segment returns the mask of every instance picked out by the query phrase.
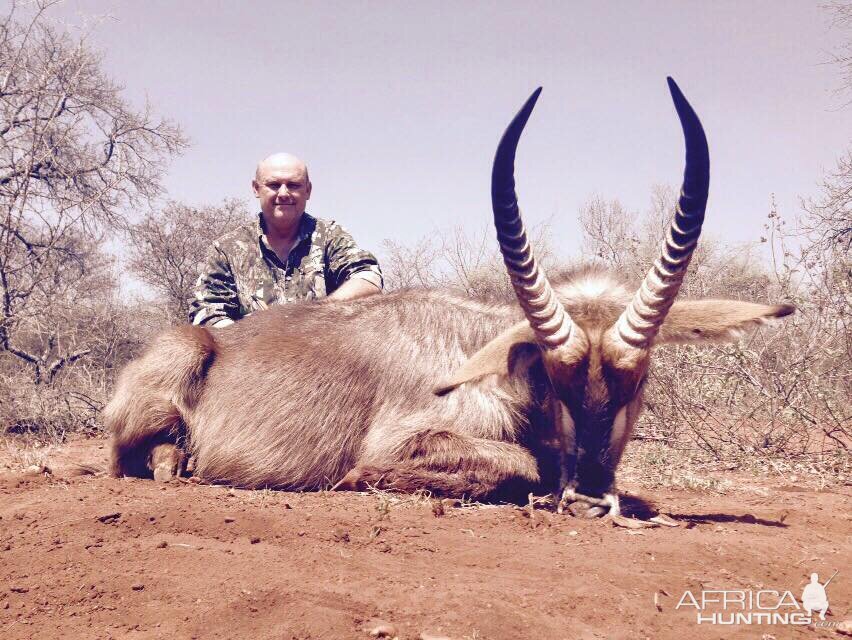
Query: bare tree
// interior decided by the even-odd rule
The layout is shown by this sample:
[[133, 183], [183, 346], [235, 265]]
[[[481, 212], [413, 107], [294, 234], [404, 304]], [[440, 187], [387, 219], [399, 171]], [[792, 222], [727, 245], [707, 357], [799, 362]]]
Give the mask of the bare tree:
[[[493, 229], [487, 225], [478, 230], [467, 231], [460, 227], [444, 232], [437, 232], [409, 247], [391, 240], [384, 240], [381, 262], [387, 290], [412, 287], [449, 287], [484, 300], [514, 300], [514, 294], [493, 235]], [[542, 224], [530, 229], [531, 243], [535, 249], [537, 260], [546, 269], [554, 267], [555, 257], [548, 241], [550, 233], [548, 224]]]
[[125, 224], [124, 212], [159, 195], [161, 174], [167, 157], [180, 151], [186, 143], [177, 126], [153, 116], [149, 108], [134, 110], [122, 99], [120, 87], [102, 73], [99, 57], [85, 43], [52, 26], [44, 13], [52, 3], [38, 2], [25, 23], [18, 20], [16, 5], [0, 22], [0, 348], [28, 366], [37, 382], [52, 381], [58, 372], [87, 353], [89, 347], [61, 333], [64, 325], [49, 314], [72, 299], [78, 304], [93, 291], [101, 295], [91, 280], [99, 277], [101, 285], [110, 286], [99, 245], [105, 232]]
[[[848, 38], [832, 56], [830, 62], [838, 67], [840, 75], [840, 85], [837, 90], [841, 95], [852, 91], [852, 38]], [[832, 26], [843, 31], [852, 32], [852, 3], [847, 0], [834, 0], [823, 5], [831, 16]]]
[[194, 285], [198, 277], [198, 268], [213, 240], [251, 220], [252, 216], [243, 201], [230, 199], [217, 206], [205, 206], [195, 207], [172, 201], [162, 209], [150, 213], [130, 228], [130, 269], [141, 281], [151, 286], [164, 302], [173, 321], [185, 321]]
[[[638, 280], [645, 276], [648, 267], [658, 254], [677, 201], [677, 192], [669, 186], [658, 185], [653, 188], [649, 208], [643, 212], [630, 212], [617, 200], [606, 200], [600, 197], [593, 198], [580, 208], [579, 217], [582, 231], [581, 254], [585, 261], [599, 261], [631, 280]], [[731, 295], [739, 291], [745, 297], [749, 297], [766, 278], [755, 280], [754, 255], [749, 245], [726, 247], [706, 233], [691, 259], [689, 272], [682, 286], [685, 295], [696, 297]], [[740, 282], [732, 283], [731, 278], [738, 278]]]
[[579, 220], [582, 231], [581, 253], [589, 260], [597, 259], [622, 272], [626, 269], [630, 276], [638, 278], [644, 275], [639, 269], [639, 252], [640, 238], [631, 218], [635, 217], [626, 211], [618, 200], [607, 201], [597, 196], [581, 207], [579, 214]]
[[386, 289], [391, 290], [415, 287], [431, 287], [439, 283], [436, 271], [436, 262], [439, 257], [440, 250], [433, 237], [429, 236], [422, 239], [413, 246], [409, 247], [395, 241], [387, 239], [382, 242], [383, 252], [381, 263]]
[[822, 194], [818, 197], [805, 200], [802, 205], [806, 215], [803, 221], [803, 228], [810, 236], [811, 242], [822, 251], [842, 252], [848, 255], [852, 245], [852, 149], [849, 149], [838, 161], [835, 169], [828, 173], [821, 186]]

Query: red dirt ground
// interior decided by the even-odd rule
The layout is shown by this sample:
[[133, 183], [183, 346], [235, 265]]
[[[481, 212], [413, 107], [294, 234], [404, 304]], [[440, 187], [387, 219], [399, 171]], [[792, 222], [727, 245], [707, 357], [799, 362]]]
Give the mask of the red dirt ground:
[[[223, 487], [91, 476], [69, 477], [69, 462], [106, 462], [104, 440], [76, 441], [50, 458], [52, 474], [21, 472], [8, 463], [0, 476], [0, 638], [186, 638], [367, 639], [380, 621], [394, 626], [400, 639], [441, 638], [490, 640], [532, 638], [843, 638], [837, 627], [852, 618], [852, 556], [849, 487], [815, 490], [801, 486], [734, 476], [738, 486], [722, 495], [675, 489], [643, 490], [641, 495], [682, 525], [634, 532], [607, 523], [509, 506], [447, 506], [442, 516], [436, 502], [404, 496], [324, 493], [303, 494], [233, 490]], [[840, 572], [827, 588], [830, 627], [771, 625], [697, 625], [695, 608], [674, 609], [686, 589], [699, 597], [702, 589], [791, 591], [798, 599], [813, 570], [825, 581], [836, 569]], [[720, 610], [712, 603], [704, 613]]]

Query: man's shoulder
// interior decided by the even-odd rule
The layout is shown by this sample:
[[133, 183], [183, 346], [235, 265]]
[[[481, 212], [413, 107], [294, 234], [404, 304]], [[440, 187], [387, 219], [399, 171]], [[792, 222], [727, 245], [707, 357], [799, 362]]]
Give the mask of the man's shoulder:
[[217, 249], [227, 254], [237, 251], [245, 251], [258, 246], [259, 238], [259, 228], [257, 222], [252, 221], [239, 226], [215, 239], [212, 245]]
[[335, 238], [343, 235], [348, 236], [350, 235], [348, 231], [334, 219], [321, 218], [305, 213], [304, 215], [306, 219], [308, 228], [310, 228], [314, 237], [322, 238], [327, 242]]

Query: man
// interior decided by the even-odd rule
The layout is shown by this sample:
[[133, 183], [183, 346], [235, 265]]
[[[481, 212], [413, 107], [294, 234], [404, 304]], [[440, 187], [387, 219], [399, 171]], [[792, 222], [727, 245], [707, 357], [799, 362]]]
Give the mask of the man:
[[825, 620], [825, 615], [828, 610], [829, 606], [825, 588], [834, 577], [834, 574], [824, 585], [819, 582], [819, 577], [817, 573], [812, 573], [810, 582], [804, 589], [802, 596], [803, 605], [808, 614], [812, 615], [814, 611], [818, 612], [820, 616], [820, 620]]
[[297, 157], [284, 153], [276, 153], [258, 163], [252, 187], [262, 209], [258, 220], [229, 233], [215, 241], [200, 272], [190, 310], [190, 322], [220, 328], [269, 305], [325, 297], [340, 300], [351, 300], [381, 292], [383, 282], [377, 259], [370, 253], [359, 249], [350, 235], [337, 223], [313, 217], [304, 211], [312, 189], [306, 165]]

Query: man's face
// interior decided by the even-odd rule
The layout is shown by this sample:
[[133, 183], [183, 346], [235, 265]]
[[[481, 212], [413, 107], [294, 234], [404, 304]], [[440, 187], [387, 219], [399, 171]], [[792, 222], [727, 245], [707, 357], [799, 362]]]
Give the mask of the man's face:
[[273, 156], [259, 165], [255, 179], [252, 184], [255, 194], [259, 201], [266, 224], [270, 227], [286, 231], [296, 224], [304, 212], [311, 193], [311, 186], [305, 166], [301, 161], [291, 157], [277, 158]]

